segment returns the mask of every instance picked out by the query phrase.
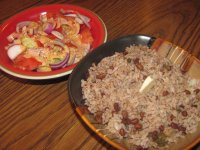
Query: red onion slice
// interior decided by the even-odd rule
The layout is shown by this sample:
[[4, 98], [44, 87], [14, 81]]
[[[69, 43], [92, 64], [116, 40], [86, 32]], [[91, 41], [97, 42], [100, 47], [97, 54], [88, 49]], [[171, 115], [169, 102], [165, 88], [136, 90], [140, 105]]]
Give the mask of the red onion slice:
[[60, 40], [58, 39], [56, 39], [52, 42], [56, 45], [58, 45], [64, 48], [65, 50], [67, 48], [68, 49], [66, 45]]
[[65, 64], [67, 64], [69, 59], [69, 53], [66, 53], [66, 56], [63, 61], [60, 62], [56, 64], [50, 64], [50, 67], [53, 69], [57, 69], [64, 68]]
[[[80, 20], [76, 21], [79, 23], [80, 21], [81, 19], [85, 25], [89, 28], [91, 28], [89, 22], [90, 22], [90, 18], [86, 16], [82, 15], [81, 14], [77, 12], [72, 10], [68, 10], [66, 11], [63, 9], [60, 10], [60, 11], [64, 16], [68, 16], [75, 17], [76, 19], [76, 17], [80, 19]], [[80, 24], [82, 24], [81, 22]]]
[[10, 59], [13, 60], [20, 54], [24, 51], [24, 50], [23, 46], [19, 45], [12, 45], [14, 46], [10, 46], [7, 51], [7, 54]]
[[64, 39], [63, 33], [62, 35], [60, 32], [54, 30], [50, 33], [52, 34], [56, 37], [62, 40]]
[[43, 25], [43, 29], [45, 33], [50, 34], [53, 30], [54, 28], [52, 24], [50, 23], [46, 23]]
[[81, 19], [88, 28], [91, 28], [89, 22], [90, 22], [90, 18], [86, 16], [82, 15], [81, 14], [77, 12], [77, 16]]
[[79, 23], [79, 24], [83, 24], [84, 23], [79, 17], [75, 17], [75, 21]]
[[73, 13], [68, 13], [70, 14], [66, 14], [63, 16], [73, 17], [77, 17], [77, 15]]
[[65, 68], [66, 66], [70, 66], [70, 65], [74, 64], [76, 56], [76, 54], [72, 52], [70, 53], [70, 57], [67, 64], [66, 63]]

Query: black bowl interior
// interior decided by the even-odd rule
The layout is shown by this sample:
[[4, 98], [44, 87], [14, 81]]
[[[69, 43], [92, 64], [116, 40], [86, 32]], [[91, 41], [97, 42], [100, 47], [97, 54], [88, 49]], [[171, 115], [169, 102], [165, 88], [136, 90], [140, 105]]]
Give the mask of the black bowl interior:
[[70, 76], [68, 86], [68, 88], [70, 99], [76, 106], [79, 106], [84, 105], [84, 101], [82, 97], [81, 82], [82, 79], [86, 79], [88, 71], [88, 70], [91, 66], [93, 63], [97, 64], [105, 57], [113, 55], [116, 52], [120, 52], [124, 51], [126, 47], [127, 47], [134, 44], [137, 45], [146, 45], [150, 47], [153, 42], [156, 39], [153, 37], [142, 35], [130, 35], [128, 36], [119, 38], [112, 41], [106, 43], [100, 46], [94, 50], [82, 59], [75, 68]]

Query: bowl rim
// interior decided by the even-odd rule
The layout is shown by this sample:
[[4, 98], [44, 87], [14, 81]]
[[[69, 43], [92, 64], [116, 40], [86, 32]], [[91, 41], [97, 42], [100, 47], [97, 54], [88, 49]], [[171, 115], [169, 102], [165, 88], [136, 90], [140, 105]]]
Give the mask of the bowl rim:
[[[99, 22], [102, 28], [103, 33], [102, 37], [103, 37], [100, 45], [97, 46], [99, 46], [107, 41], [107, 39], [108, 35], [106, 26], [104, 22], [100, 16], [94, 12], [88, 9], [77, 5], [67, 4], [48, 4], [46, 5], [42, 5], [34, 7], [29, 8], [21, 11], [13, 16], [7, 19], [1, 24], [0, 25], [0, 34], [2, 33], [7, 24], [9, 24], [15, 19], [20, 18], [21, 15], [29, 13], [31, 11], [44, 9], [44, 11], [45, 13], [45, 9], [52, 9], [52, 11], [54, 7], [58, 8], [67, 7], [74, 7], [69, 9], [73, 9], [74, 8], [79, 10], [79, 9], [89, 13], [90, 14], [96, 18], [98, 19], [95, 19]], [[49, 75], [48, 72], [44, 74], [32, 74], [30, 73], [28, 74], [21, 72], [14, 71], [6, 67], [4, 64], [0, 63], [0, 70], [1, 70], [10, 75], [23, 79], [37, 80], [52, 79], [62, 77], [66, 75], [69, 75], [77, 64], [77, 63], [66, 68], [66, 69], [59, 72], [51, 72]], [[46, 11], [47, 13], [48, 11], [48, 10]], [[39, 12], [35, 13], [36, 14]], [[60, 70], [62, 69], [57, 69]]]

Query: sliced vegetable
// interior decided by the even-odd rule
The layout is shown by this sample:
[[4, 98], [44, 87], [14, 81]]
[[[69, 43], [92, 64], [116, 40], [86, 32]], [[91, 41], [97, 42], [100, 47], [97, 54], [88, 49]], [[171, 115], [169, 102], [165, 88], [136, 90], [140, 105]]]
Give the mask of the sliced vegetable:
[[54, 30], [50, 33], [52, 34], [56, 37], [62, 40], [64, 39], [63, 33], [62, 35], [60, 32]]
[[73, 17], [77, 17], [77, 15], [72, 13], [68, 13], [70, 14], [66, 14], [63, 16]]
[[27, 58], [22, 55], [19, 55], [14, 61], [16, 67], [24, 70], [33, 70], [38, 68], [42, 63], [37, 60], [34, 58], [33, 57]]
[[37, 69], [38, 72], [47, 72], [52, 71], [51, 67], [47, 66], [39, 66]]
[[70, 57], [67, 64], [66, 63], [65, 68], [66, 66], [70, 66], [70, 65], [74, 64], [76, 58], [76, 54], [73, 52], [71, 52], [70, 55]]
[[68, 21], [65, 19], [61, 17], [59, 18], [60, 20], [60, 25], [68, 24]]
[[46, 13], [42, 13], [40, 16], [40, 21], [43, 22], [47, 22], [47, 17]]
[[37, 42], [36, 42], [31, 38], [28, 37], [24, 37], [20, 40], [22, 41], [22, 45], [26, 47], [27, 48], [37, 48], [38, 47]]
[[69, 58], [69, 53], [66, 53], [66, 57], [60, 62], [55, 64], [50, 64], [50, 67], [53, 69], [58, 69], [63, 68], [63, 65], [64, 67], [66, 63], [67, 65]]
[[141, 93], [147, 92], [153, 87], [155, 83], [155, 79], [151, 78], [153, 77], [148, 76], [143, 83], [139, 91]]
[[14, 60], [18, 55], [22, 53], [25, 49], [23, 46], [19, 45], [14, 45], [10, 47], [9, 47], [7, 51], [8, 57], [12, 60]]
[[67, 34], [68, 35], [74, 35], [75, 36], [79, 34], [80, 30], [80, 24], [78, 23], [74, 23], [73, 25], [68, 28], [66, 28]]
[[43, 26], [43, 29], [45, 33], [50, 34], [53, 30], [54, 29], [53, 24], [49, 23], [45, 23]]
[[75, 17], [77, 22], [81, 24], [83, 23], [89, 28], [91, 28], [89, 22], [90, 22], [90, 18], [84, 15], [81, 15], [81, 14], [77, 12], [72, 10], [68, 10], [66, 11], [63, 9], [61, 9], [60, 12], [65, 16]]
[[83, 43], [85, 43], [92, 44], [94, 40], [91, 33], [89, 28], [86, 27], [82, 29], [80, 33], [81, 37], [82, 35], [81, 39]]
[[83, 24], [84, 23], [80, 18], [76, 17], [75, 16], [75, 21], [79, 23], [79, 24]]
[[81, 19], [88, 28], [91, 28], [89, 22], [90, 22], [90, 18], [86, 17], [87, 16], [82, 15], [77, 12], [77, 16]]
[[40, 36], [38, 39], [39, 42], [43, 45], [47, 43], [51, 42], [51, 39], [45, 36]]
[[56, 27], [56, 23], [53, 17], [52, 17], [48, 19], [48, 23], [50, 23], [53, 27], [54, 29]]
[[19, 38], [20, 37], [19, 33], [14, 32], [10, 34], [7, 38], [7, 39], [9, 42], [13, 42], [14, 40]]
[[39, 30], [36, 32], [40, 35], [44, 36], [48, 36], [48, 34], [43, 31]]
[[62, 27], [62, 30], [63, 34], [70, 35], [71, 37], [71, 35], [75, 36], [79, 34], [80, 30], [80, 24], [77, 22], [73, 20], [73, 24], [72, 22], [68, 24], [64, 24], [60, 27]]
[[62, 62], [63, 59], [59, 58], [55, 58], [51, 59], [51, 60], [50, 64], [57, 64], [61, 62]]
[[61, 41], [57, 39], [52, 42], [56, 45], [58, 45], [64, 48], [67, 48], [65, 44], [66, 43], [64, 43]]
[[86, 44], [85, 49], [85, 56], [91, 49], [90, 48], [90, 44]]
[[20, 28], [21, 30], [24, 26], [28, 26], [31, 22], [32, 21], [21, 21], [23, 22], [19, 22], [16, 26], [16, 31], [19, 32], [20, 32]]
[[26, 50], [26, 54], [27, 53], [30, 55], [34, 57], [38, 57], [39, 55], [43, 55], [41, 53], [43, 50], [43, 48], [29, 48]]

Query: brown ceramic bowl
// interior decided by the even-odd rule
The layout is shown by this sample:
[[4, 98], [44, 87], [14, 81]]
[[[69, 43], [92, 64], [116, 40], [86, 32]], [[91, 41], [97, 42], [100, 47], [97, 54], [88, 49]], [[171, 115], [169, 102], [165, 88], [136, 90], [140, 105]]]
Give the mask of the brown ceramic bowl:
[[[101, 131], [103, 130], [98, 130], [100, 127], [94, 123], [94, 121], [84, 108], [84, 101], [82, 95], [81, 80], [86, 78], [87, 71], [93, 63], [97, 64], [99, 62], [105, 57], [113, 55], [116, 52], [121, 52], [128, 46], [133, 44], [138, 45], [146, 45], [149, 47], [156, 49], [159, 54], [168, 58], [172, 61], [174, 65], [179, 65], [181, 70], [187, 73], [194, 78], [200, 79], [200, 60], [190, 55], [187, 51], [167, 41], [158, 38], [142, 35], [131, 35], [129, 36], [123, 37], [106, 43], [97, 48], [80, 61], [80, 62], [73, 71], [69, 79], [68, 87], [70, 99], [74, 104], [76, 111], [84, 122], [98, 135], [103, 139], [113, 146], [118, 149], [130, 149], [129, 145], [127, 145], [123, 142], [111, 139], [111, 137], [104, 135], [107, 134]], [[195, 133], [187, 135], [185, 138], [181, 139], [176, 143], [169, 145], [169, 149], [188, 149], [196, 145], [200, 140], [200, 122], [198, 128]]]

